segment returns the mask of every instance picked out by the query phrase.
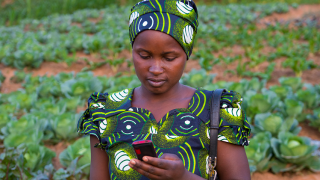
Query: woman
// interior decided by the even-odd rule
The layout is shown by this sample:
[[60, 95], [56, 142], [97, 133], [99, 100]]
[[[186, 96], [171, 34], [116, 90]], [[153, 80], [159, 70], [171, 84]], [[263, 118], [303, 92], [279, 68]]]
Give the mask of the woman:
[[[133, 49], [132, 53], [134, 66], [138, 77], [141, 82], [141, 86], [133, 89], [127, 89], [114, 93], [93, 93], [88, 100], [88, 108], [78, 122], [78, 132], [91, 135], [91, 159], [90, 179], [172, 179], [176, 180], [183, 179], [208, 179], [208, 156], [210, 140], [209, 132], [210, 102], [212, 91], [198, 90], [179, 83], [185, 66], [191, 54], [194, 40], [198, 25], [198, 14], [195, 4], [191, 1], [181, 0], [144, 0], [133, 7], [129, 23], [129, 31]], [[222, 95], [220, 114], [221, 118], [218, 139], [217, 170], [220, 180], [235, 179], [245, 180], [250, 178], [248, 162], [243, 146], [248, 144], [247, 138], [250, 132], [250, 127], [245, 118], [245, 114], [241, 108], [241, 97], [237, 92], [229, 91]], [[159, 158], [144, 157], [142, 162], [137, 159], [131, 143], [138, 140], [152, 140]]]

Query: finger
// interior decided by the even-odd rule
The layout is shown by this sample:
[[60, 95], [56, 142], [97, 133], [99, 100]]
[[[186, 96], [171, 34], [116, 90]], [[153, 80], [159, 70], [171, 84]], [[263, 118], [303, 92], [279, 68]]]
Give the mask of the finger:
[[172, 162], [168, 162], [173, 160], [163, 159], [148, 156], [144, 156], [143, 159], [144, 162], [155, 167], [162, 169], [169, 169], [170, 167]]
[[160, 159], [173, 160], [180, 160], [180, 159], [177, 155], [168, 153], [164, 153], [160, 158]]
[[148, 156], [144, 156], [143, 159], [143, 161], [153, 166], [155, 166], [162, 169], [167, 169], [167, 170], [172, 168], [172, 167], [178, 163], [178, 161], [182, 161], [181, 160], [177, 155], [173, 154], [164, 153], [160, 158], [157, 158]]
[[146, 163], [138, 160], [137, 159], [133, 159], [129, 162], [129, 166], [141, 174], [149, 178], [150, 179], [159, 179], [165, 174], [163, 169], [161, 169]]

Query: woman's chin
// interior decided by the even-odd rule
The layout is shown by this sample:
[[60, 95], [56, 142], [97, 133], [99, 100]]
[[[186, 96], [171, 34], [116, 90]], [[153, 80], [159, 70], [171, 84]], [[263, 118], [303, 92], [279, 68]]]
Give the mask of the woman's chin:
[[147, 82], [147, 86], [146, 84], [145, 87], [150, 93], [155, 94], [161, 94], [166, 92], [167, 90], [168, 92], [168, 87], [167, 89], [164, 85], [160, 86], [153, 86], [148, 83]]

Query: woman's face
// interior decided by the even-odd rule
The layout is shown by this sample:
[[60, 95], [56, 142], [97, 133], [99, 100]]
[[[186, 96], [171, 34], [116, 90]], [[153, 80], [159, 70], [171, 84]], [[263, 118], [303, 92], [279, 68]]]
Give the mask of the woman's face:
[[136, 73], [142, 84], [142, 87], [145, 88], [151, 92], [157, 94], [165, 93], [173, 87], [178, 84], [183, 72], [187, 58], [187, 56], [185, 52], [178, 42], [171, 36], [161, 32], [152, 30], [147, 30], [140, 33], [136, 38], [133, 45], [133, 61]]

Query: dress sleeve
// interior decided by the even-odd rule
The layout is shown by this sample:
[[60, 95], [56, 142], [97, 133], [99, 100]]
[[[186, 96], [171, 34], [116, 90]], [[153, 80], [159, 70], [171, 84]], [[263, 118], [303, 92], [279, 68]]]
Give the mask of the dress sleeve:
[[100, 133], [99, 128], [100, 119], [101, 120], [105, 119], [104, 115], [106, 100], [107, 93], [103, 93], [105, 94], [95, 92], [89, 97], [88, 102], [88, 107], [84, 112], [80, 118], [79, 118], [77, 126], [77, 131], [79, 134], [92, 135], [96, 136], [98, 138], [100, 143], [95, 145], [95, 147], [98, 147], [103, 148], [101, 141]]
[[251, 130], [244, 111], [241, 106], [243, 100], [240, 94], [234, 91], [230, 91], [223, 93], [221, 98], [220, 121], [218, 137], [218, 140], [238, 145], [249, 145], [248, 140], [249, 135]]

